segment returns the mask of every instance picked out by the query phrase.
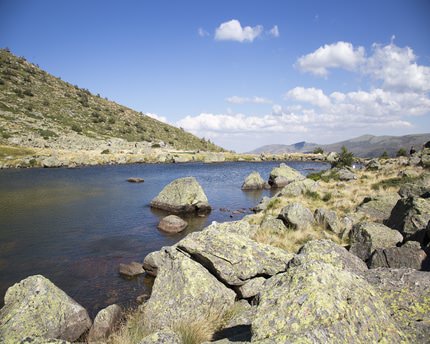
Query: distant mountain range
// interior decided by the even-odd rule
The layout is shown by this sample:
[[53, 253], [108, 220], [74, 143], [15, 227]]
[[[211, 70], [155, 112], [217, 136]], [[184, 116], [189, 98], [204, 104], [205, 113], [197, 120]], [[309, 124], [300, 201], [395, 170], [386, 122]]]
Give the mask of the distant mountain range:
[[364, 135], [352, 139], [331, 144], [322, 144], [310, 143], [302, 141], [291, 145], [284, 145], [280, 144], [266, 145], [249, 152], [254, 154], [267, 153], [273, 154], [292, 153], [312, 153], [317, 147], [321, 147], [326, 152], [340, 152], [342, 146], [344, 146], [355, 155], [359, 157], [378, 157], [386, 151], [390, 156], [395, 156], [398, 150], [403, 148], [408, 152], [413, 145], [418, 150], [428, 141], [430, 141], [430, 133], [422, 134], [399, 136], [382, 136]]

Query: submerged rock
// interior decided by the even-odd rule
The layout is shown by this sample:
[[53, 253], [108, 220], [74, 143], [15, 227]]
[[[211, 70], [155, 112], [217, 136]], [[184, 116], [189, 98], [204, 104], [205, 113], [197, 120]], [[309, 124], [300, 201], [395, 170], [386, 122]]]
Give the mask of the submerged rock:
[[143, 183], [144, 181], [144, 179], [143, 178], [135, 177], [131, 177], [127, 179], [128, 182], [133, 183]]
[[14, 285], [7, 290], [4, 300], [5, 305], [0, 311], [0, 343], [12, 344], [19, 343], [27, 337], [36, 337], [58, 339], [70, 341], [75, 341], [87, 330], [91, 327], [91, 321], [86, 310], [50, 281], [46, 278], [40, 275], [35, 275], [27, 278]]
[[233, 305], [236, 293], [226, 287], [213, 276], [201, 265], [175, 249], [166, 251], [165, 262], [158, 268], [158, 272], [152, 290], [151, 298], [145, 303], [143, 319], [144, 323], [155, 330], [169, 327], [180, 322], [186, 322], [205, 318], [211, 314], [221, 314], [227, 309]]
[[163, 188], [163, 189], [150, 203], [151, 207], [161, 209], [175, 213], [191, 213], [196, 212], [199, 214], [207, 214], [211, 209], [206, 196], [201, 186], [194, 177], [186, 177], [184, 178], [180, 178], [175, 180]]
[[262, 189], [266, 187], [266, 183], [258, 172], [255, 171], [253, 172], [247, 176], [241, 188], [243, 190], [255, 190]]
[[161, 230], [170, 233], [177, 233], [183, 231], [188, 225], [188, 223], [179, 217], [175, 215], [170, 215], [165, 217], [159, 222], [158, 227]]
[[144, 273], [145, 272], [141, 263], [137, 262], [132, 262], [128, 264], [119, 263], [119, 273], [122, 275], [129, 277], [134, 277]]
[[106, 342], [106, 340], [113, 331], [118, 324], [120, 320], [122, 315], [122, 311], [120, 306], [116, 304], [113, 304], [99, 311], [94, 320], [93, 326], [91, 328], [88, 337], [88, 343], [93, 343]]
[[350, 244], [351, 242], [350, 252], [356, 255], [364, 261], [367, 261], [375, 250], [379, 248], [385, 248], [394, 247], [403, 241], [403, 237], [399, 232], [381, 224], [369, 222], [362, 222], [354, 226], [350, 233]]

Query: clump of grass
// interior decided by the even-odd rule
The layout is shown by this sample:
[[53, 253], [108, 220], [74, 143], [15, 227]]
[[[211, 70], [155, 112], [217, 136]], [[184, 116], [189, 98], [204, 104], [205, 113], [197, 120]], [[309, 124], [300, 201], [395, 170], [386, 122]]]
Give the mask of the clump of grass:
[[109, 344], [131, 344], [138, 343], [144, 338], [153, 332], [153, 330], [143, 323], [143, 315], [142, 310], [138, 309], [136, 310], [129, 310], [124, 317], [117, 331], [110, 336], [107, 342]]
[[320, 200], [321, 198], [318, 192], [309, 190], [307, 190], [304, 192], [304, 196], [313, 200]]
[[266, 210], [271, 210], [277, 208], [281, 203], [281, 199], [279, 198], [272, 198], [269, 202], [267, 206]]
[[381, 188], [384, 190], [395, 187], [398, 188], [404, 184], [409, 182], [413, 182], [416, 178], [405, 176], [401, 177], [395, 177], [381, 180], [371, 185], [371, 189], [377, 191]]
[[327, 202], [331, 200], [332, 198], [332, 193], [330, 192], [328, 192], [324, 194], [322, 198], [322, 201]]

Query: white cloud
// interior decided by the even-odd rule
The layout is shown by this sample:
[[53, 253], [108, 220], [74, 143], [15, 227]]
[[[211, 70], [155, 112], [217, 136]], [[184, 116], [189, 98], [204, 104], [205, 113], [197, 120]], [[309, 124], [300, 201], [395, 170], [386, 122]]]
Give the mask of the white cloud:
[[315, 51], [299, 58], [296, 65], [300, 70], [320, 76], [324, 76], [328, 75], [328, 69], [333, 68], [342, 68], [348, 70], [354, 70], [364, 62], [365, 58], [365, 49], [361, 47], [354, 48], [352, 44], [347, 42], [339, 41], [339, 42], [321, 47]]
[[227, 22], [222, 23], [215, 31], [215, 40], [228, 40], [242, 42], [246, 41], [253, 42], [255, 38], [261, 35], [263, 28], [260, 24], [254, 27], [246, 26], [242, 28], [241, 24], [238, 20], [234, 19]]
[[247, 103], [260, 104], [270, 104], [273, 102], [267, 98], [255, 96], [251, 98], [247, 97], [233, 96], [230, 97], [226, 98], [226, 101], [233, 104], [243, 104]]
[[307, 103], [321, 107], [326, 107], [330, 105], [330, 99], [324, 94], [322, 90], [314, 88], [295, 87], [286, 93], [285, 97], [288, 99], [291, 99]]
[[207, 31], [202, 28], [198, 28], [198, 35], [201, 37], [209, 36], [210, 35]]
[[277, 25], [275, 25], [269, 32], [270, 35], [274, 37], [279, 37], [280, 35], [279, 30]]
[[366, 63], [363, 67], [363, 72], [377, 80], [381, 80], [385, 89], [404, 91], [412, 90], [418, 92], [426, 92], [430, 91], [430, 67], [418, 65], [416, 61], [417, 58], [412, 49], [408, 47], [401, 48], [392, 43], [385, 46], [373, 44], [373, 54], [367, 59]]
[[157, 115], [158, 114], [150, 113], [145, 113], [145, 115], [152, 118], [164, 123], [168, 123], [168, 121], [166, 117]]

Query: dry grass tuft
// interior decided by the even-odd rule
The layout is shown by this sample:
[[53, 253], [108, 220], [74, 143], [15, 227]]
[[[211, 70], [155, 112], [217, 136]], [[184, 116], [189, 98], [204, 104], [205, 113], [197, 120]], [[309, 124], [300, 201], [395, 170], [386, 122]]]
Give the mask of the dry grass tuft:
[[143, 323], [143, 314], [141, 308], [134, 310], [129, 310], [126, 314], [123, 321], [120, 325], [119, 329], [115, 333], [110, 336], [108, 340], [108, 344], [133, 344], [138, 343], [144, 338], [153, 332], [148, 326]]

